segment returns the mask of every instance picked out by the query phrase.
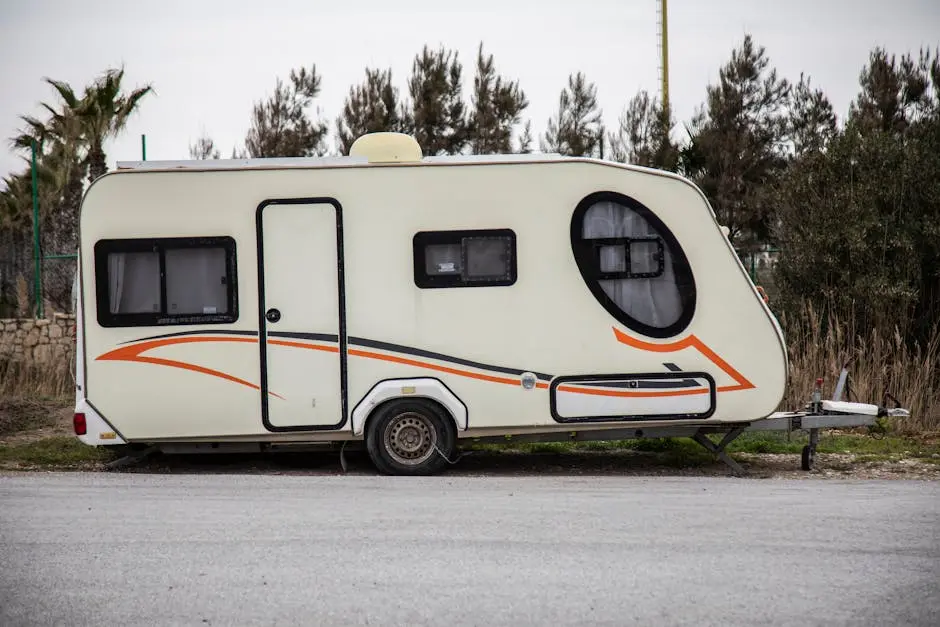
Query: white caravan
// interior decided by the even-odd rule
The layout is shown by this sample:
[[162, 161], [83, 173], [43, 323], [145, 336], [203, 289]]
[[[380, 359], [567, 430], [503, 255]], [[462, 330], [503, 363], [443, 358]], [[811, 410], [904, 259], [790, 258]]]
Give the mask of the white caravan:
[[382, 133], [361, 137], [348, 157], [127, 163], [94, 182], [83, 200], [80, 222], [80, 295], [78, 312], [76, 433], [87, 445], [136, 444], [170, 450], [184, 444], [206, 448], [363, 440], [375, 467], [390, 474], [439, 472], [454, 455], [459, 439], [513, 435], [563, 439], [641, 436], [681, 427], [690, 435], [754, 423], [775, 413], [787, 384], [787, 355], [781, 330], [737, 257], [703, 194], [690, 182], [672, 174], [593, 159], [538, 155], [426, 157], [409, 136]]

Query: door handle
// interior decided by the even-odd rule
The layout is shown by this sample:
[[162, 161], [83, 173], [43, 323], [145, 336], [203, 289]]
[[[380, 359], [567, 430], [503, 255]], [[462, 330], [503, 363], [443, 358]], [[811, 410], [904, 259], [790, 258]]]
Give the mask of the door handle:
[[279, 321], [281, 317], [281, 314], [279, 310], [275, 308], [271, 308], [265, 313], [265, 317], [268, 322], [275, 323]]

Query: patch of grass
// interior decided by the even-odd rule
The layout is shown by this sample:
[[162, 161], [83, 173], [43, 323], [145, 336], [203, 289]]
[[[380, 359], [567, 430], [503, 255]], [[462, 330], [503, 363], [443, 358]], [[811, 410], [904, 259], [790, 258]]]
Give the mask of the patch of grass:
[[804, 446], [808, 441], [808, 437], [793, 437], [788, 441], [785, 434], [761, 433], [744, 434], [727, 448], [729, 452], [740, 452], [758, 454], [799, 454]]
[[58, 436], [29, 442], [6, 444], [0, 445], [0, 465], [13, 466], [72, 468], [84, 466], [109, 460], [114, 457], [114, 453], [107, 448], [88, 446], [73, 437], [66, 437]]
[[571, 450], [568, 442], [538, 442], [534, 443], [521, 443], [518, 447], [522, 452], [531, 453], [564, 453]]
[[929, 457], [934, 454], [940, 454], [940, 443], [927, 443], [908, 438], [896, 436], [886, 436], [882, 438], [875, 438], [859, 435], [849, 435], [837, 435], [821, 437], [817, 450], [821, 452], [890, 455], [918, 458]]

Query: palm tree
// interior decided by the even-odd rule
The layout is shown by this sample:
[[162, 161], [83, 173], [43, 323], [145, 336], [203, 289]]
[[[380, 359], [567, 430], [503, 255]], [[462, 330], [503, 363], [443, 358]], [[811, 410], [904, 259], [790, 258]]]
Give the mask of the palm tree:
[[82, 121], [84, 137], [88, 147], [88, 178], [90, 182], [107, 172], [106, 155], [103, 148], [104, 142], [120, 133], [125, 127], [129, 118], [137, 109], [142, 98], [153, 91], [150, 83], [125, 95], [121, 90], [124, 68], [108, 70], [87, 89], [78, 107], [77, 112]]
[[[67, 83], [47, 78], [43, 79], [54, 88], [61, 101], [58, 106], [42, 103], [50, 117], [46, 123], [29, 116], [20, 116], [26, 127], [11, 141], [15, 148], [29, 150], [34, 141], [39, 147], [39, 155], [37, 171], [40, 182], [40, 205], [43, 211], [43, 232], [48, 238], [47, 244], [52, 252], [71, 251], [77, 245], [78, 215], [84, 187], [84, 179], [87, 168], [84, 121], [79, 114], [83, 103]], [[55, 217], [45, 226], [51, 215]]]
[[50, 170], [57, 188], [61, 193], [61, 203], [65, 212], [77, 214], [84, 188], [83, 180], [87, 169], [84, 122], [78, 113], [82, 104], [68, 83], [48, 78], [43, 79], [57, 91], [62, 102], [59, 109], [45, 103], [40, 104], [50, 113], [50, 120], [45, 123], [30, 116], [20, 116], [27, 126], [12, 141], [13, 147], [29, 151], [33, 141], [37, 142], [41, 158], [40, 169]]
[[[78, 213], [84, 189], [85, 174], [91, 182], [107, 171], [104, 143], [122, 130], [144, 96], [152, 91], [150, 84], [126, 94], [121, 91], [124, 69], [108, 70], [85, 89], [80, 98], [67, 82], [43, 78], [57, 93], [59, 101], [53, 105], [41, 103], [50, 116], [46, 122], [31, 116], [21, 116], [24, 126], [10, 142], [14, 148], [26, 152], [27, 161], [34, 141], [38, 148], [37, 169], [42, 247], [52, 252], [72, 252], [77, 245]], [[32, 229], [31, 174], [27, 168], [26, 172], [2, 180], [0, 195], [0, 250], [16, 253], [18, 261], [0, 259], [5, 266], [17, 264], [27, 258], [31, 245], [29, 235]], [[0, 294], [8, 290], [7, 281], [10, 267], [0, 277]], [[50, 286], [51, 292], [63, 291]]]

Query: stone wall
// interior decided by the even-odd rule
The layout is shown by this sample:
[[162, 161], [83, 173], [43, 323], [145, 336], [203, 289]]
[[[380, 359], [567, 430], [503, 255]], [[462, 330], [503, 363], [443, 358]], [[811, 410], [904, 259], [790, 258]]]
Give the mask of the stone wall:
[[15, 361], [26, 361], [38, 365], [67, 365], [74, 354], [75, 330], [75, 315], [55, 313], [51, 319], [0, 319], [0, 360], [11, 358]]

